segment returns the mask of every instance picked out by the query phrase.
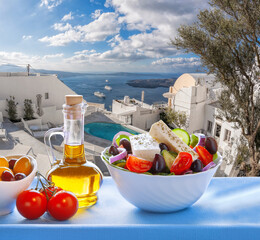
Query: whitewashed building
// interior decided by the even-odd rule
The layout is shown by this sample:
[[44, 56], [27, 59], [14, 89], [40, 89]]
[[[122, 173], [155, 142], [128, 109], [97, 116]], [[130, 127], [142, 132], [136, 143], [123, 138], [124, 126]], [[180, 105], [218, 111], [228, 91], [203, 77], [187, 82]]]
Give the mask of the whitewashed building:
[[217, 117], [218, 115], [219, 107], [218, 102], [213, 102], [205, 105], [205, 115], [204, 125], [203, 129], [204, 129], [207, 136], [211, 136], [215, 138], [218, 143], [219, 148], [219, 152], [222, 154], [225, 159], [222, 168], [224, 170], [225, 174], [230, 175], [237, 153], [237, 149], [240, 142], [241, 133], [241, 129], [237, 128], [234, 123], [230, 123], [222, 120], [222, 119]]
[[[64, 104], [64, 96], [68, 94], [77, 94], [65, 85], [62, 81], [57, 78], [57, 75], [43, 75], [39, 74], [29, 75], [26, 73], [21, 72], [17, 73], [8, 73], [0, 72], [0, 110], [3, 114], [3, 116], [8, 117], [6, 110], [7, 106], [6, 101], [10, 96], [14, 96], [17, 103], [18, 103], [17, 108], [18, 118], [23, 118], [24, 100], [28, 99], [32, 100], [33, 106], [35, 113], [35, 118], [41, 118], [43, 124], [50, 122], [56, 125], [63, 123], [62, 105]], [[42, 116], [37, 115], [37, 94], [41, 95]]]
[[125, 124], [128, 124], [144, 130], [149, 130], [152, 124], [160, 119], [160, 114], [161, 110], [158, 108], [152, 105], [147, 104], [141, 101], [134, 99], [130, 99], [129, 96], [125, 96], [123, 100], [113, 100], [112, 105], [112, 114], [113, 114], [121, 121]]
[[189, 120], [188, 133], [201, 132], [208, 136], [212, 136], [217, 140], [219, 147], [219, 151], [223, 156], [226, 161], [222, 167], [226, 175], [230, 175], [235, 159], [237, 152], [237, 147], [239, 143], [241, 134], [241, 130], [236, 128], [234, 124], [224, 121], [218, 117], [219, 105], [218, 107], [217, 96], [221, 91], [221, 86], [214, 83], [214, 75], [200, 74], [183, 74], [177, 79], [174, 85], [169, 88], [169, 92], [162, 95], [168, 99], [168, 106], [177, 111], [184, 112], [187, 114]]

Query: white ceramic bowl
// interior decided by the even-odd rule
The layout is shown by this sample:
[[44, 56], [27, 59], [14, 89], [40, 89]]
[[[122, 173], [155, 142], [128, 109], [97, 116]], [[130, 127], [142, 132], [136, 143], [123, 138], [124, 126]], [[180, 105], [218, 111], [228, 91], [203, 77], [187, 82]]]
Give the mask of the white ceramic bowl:
[[[37, 169], [37, 163], [35, 159], [33, 157], [29, 156], [30, 157], [33, 168], [32, 172], [25, 178], [21, 180], [17, 181], [13, 181], [9, 182], [5, 181], [0, 181], [0, 215], [4, 215], [9, 213], [13, 211], [14, 207], [15, 207], [16, 199], [19, 193], [25, 190], [29, 187], [33, 180], [35, 176]], [[12, 156], [8, 156], [6, 157], [8, 160], [12, 158], [18, 159], [24, 155], [14, 155]]]
[[194, 174], [162, 176], [158, 175], [152, 175], [140, 174], [128, 171], [118, 167], [109, 163], [105, 153], [108, 148], [106, 148], [101, 155], [102, 159], [107, 166], [112, 177], [115, 182], [120, 193], [128, 202], [141, 209], [153, 212], [172, 212], [184, 209], [192, 205], [203, 195], [216, 171], [222, 162], [222, 156], [219, 154], [217, 159], [213, 162], [217, 162], [217, 165], [213, 168], [206, 171]]

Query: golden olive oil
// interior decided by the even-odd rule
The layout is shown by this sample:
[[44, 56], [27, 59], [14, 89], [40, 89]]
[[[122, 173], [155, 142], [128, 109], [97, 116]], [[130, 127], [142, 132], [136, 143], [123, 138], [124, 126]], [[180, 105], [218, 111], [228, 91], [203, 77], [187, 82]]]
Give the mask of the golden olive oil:
[[97, 193], [99, 189], [102, 182], [102, 176], [99, 169], [93, 164], [89, 162], [86, 162], [84, 150], [84, 145], [74, 146], [65, 145], [64, 150], [64, 158], [63, 163], [55, 164], [53, 168], [48, 172], [48, 179], [56, 184], [55, 185], [67, 191], [73, 192], [77, 197], [79, 201], [79, 207], [87, 207], [92, 205], [96, 203], [97, 199], [96, 193]]

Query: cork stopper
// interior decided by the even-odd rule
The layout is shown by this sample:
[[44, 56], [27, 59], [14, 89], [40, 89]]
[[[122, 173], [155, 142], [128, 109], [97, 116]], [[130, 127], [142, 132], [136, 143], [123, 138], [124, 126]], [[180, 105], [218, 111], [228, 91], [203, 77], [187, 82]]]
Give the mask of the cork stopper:
[[[65, 114], [65, 119], [75, 119], [73, 120], [81, 119], [82, 115], [82, 109], [83, 97], [82, 95], [66, 95], [65, 98], [65, 104], [63, 107], [63, 111]], [[79, 104], [81, 105], [78, 105]]]
[[65, 101], [66, 105], [70, 105], [71, 106], [79, 104], [83, 102], [83, 96], [81, 95], [66, 95], [65, 97]]

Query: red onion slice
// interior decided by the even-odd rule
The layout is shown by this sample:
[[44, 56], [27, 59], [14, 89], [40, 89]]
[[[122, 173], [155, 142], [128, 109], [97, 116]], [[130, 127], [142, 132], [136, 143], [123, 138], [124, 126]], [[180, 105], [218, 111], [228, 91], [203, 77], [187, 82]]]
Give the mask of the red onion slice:
[[133, 134], [130, 133], [125, 131], [121, 131], [117, 133], [114, 137], [112, 143], [115, 147], [119, 147], [117, 143], [116, 142], [117, 137], [120, 135], [132, 136]]
[[116, 161], [124, 159], [127, 155], [127, 152], [125, 148], [118, 148], [119, 154], [115, 155], [116, 156], [111, 156], [109, 159], [109, 163], [111, 164], [115, 162]]
[[211, 162], [202, 169], [202, 171], [206, 171], [210, 169], [211, 168], [215, 167], [216, 165], [213, 161]]

